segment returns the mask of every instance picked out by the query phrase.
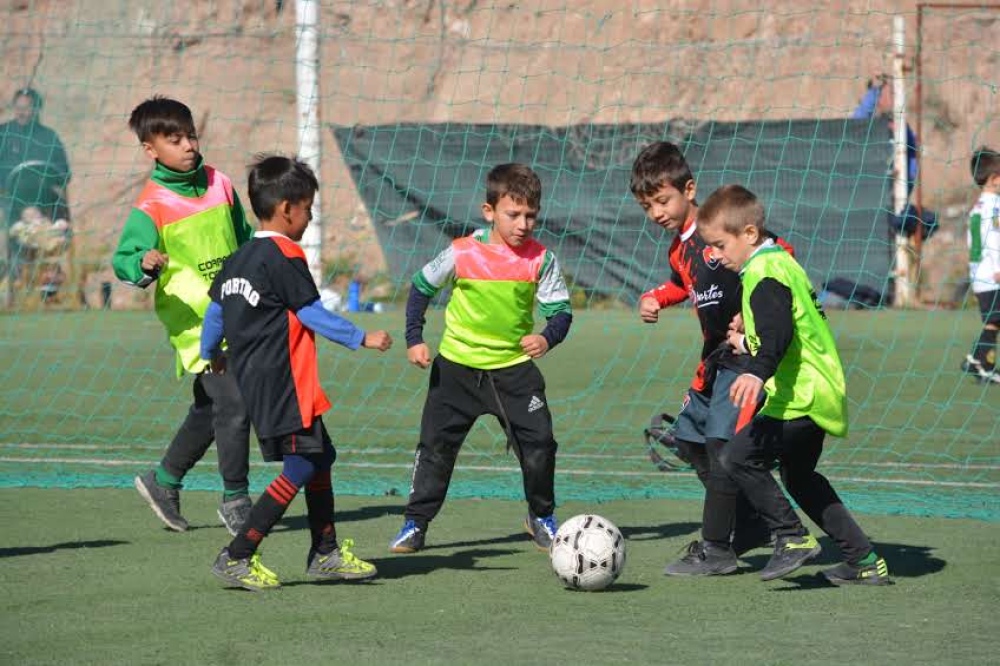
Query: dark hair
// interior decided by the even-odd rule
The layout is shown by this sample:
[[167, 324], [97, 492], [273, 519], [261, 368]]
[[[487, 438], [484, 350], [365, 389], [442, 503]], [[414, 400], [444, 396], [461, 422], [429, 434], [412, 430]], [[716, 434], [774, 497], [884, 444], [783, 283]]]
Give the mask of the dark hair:
[[693, 180], [692, 172], [683, 154], [677, 146], [669, 142], [659, 141], [646, 146], [634, 160], [631, 174], [630, 187], [632, 194], [637, 197], [653, 196], [665, 183], [683, 192], [688, 182]]
[[707, 226], [721, 223], [726, 232], [733, 234], [737, 234], [743, 231], [746, 226], [755, 226], [760, 232], [764, 231], [765, 216], [764, 207], [755, 195], [748, 189], [740, 185], [731, 184], [722, 186], [713, 192], [698, 210], [698, 224]]
[[147, 142], [156, 136], [171, 136], [177, 134], [193, 136], [196, 132], [191, 110], [182, 102], [160, 95], [154, 95], [134, 108], [128, 122], [129, 127], [137, 136], [141, 142]]
[[284, 200], [293, 204], [303, 202], [314, 196], [318, 188], [318, 181], [312, 169], [300, 159], [271, 154], [258, 154], [249, 168], [248, 185], [250, 203], [253, 211], [258, 220], [265, 221], [272, 218], [278, 205]]
[[15, 91], [10, 103], [14, 103], [21, 97], [28, 97], [32, 102], [33, 109], [36, 113], [42, 109], [44, 101], [40, 93], [30, 87], [24, 87]]
[[992, 149], [985, 146], [980, 146], [973, 154], [970, 163], [970, 168], [973, 178], [977, 185], [981, 187], [985, 185], [989, 177], [1000, 174], [1000, 153]]
[[487, 175], [486, 202], [492, 206], [496, 205], [503, 196], [508, 196], [518, 202], [525, 203], [529, 206], [536, 209], [540, 208], [542, 192], [541, 181], [535, 172], [527, 165], [516, 163], [508, 163], [495, 166]]

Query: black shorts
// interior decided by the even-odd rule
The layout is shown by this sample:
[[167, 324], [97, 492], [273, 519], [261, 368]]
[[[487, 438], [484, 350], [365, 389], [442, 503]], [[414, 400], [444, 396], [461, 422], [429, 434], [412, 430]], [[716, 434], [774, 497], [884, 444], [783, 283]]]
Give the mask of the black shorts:
[[328, 450], [334, 451], [332, 442], [322, 421], [322, 417], [316, 417], [311, 426], [292, 433], [274, 437], [260, 439], [259, 444], [263, 459], [268, 462], [282, 461], [285, 455], [314, 455], [321, 454]]
[[981, 316], [984, 324], [990, 324], [1000, 326], [1000, 289], [991, 291], [975, 293], [978, 302]]

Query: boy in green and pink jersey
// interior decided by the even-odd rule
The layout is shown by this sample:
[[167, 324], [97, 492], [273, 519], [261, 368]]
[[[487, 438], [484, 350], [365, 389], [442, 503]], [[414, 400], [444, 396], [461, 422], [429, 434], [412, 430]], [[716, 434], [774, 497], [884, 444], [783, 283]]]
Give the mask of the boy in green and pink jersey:
[[140, 140], [144, 153], [155, 161], [153, 172], [129, 214], [112, 261], [117, 278], [142, 289], [155, 282], [155, 310], [176, 353], [176, 373], [179, 378], [186, 373], [194, 375], [192, 406], [157, 468], [135, 477], [136, 488], [160, 519], [172, 530], [185, 531], [189, 525], [180, 513], [179, 494], [184, 476], [201, 459], [213, 441], [217, 442], [219, 469], [224, 481], [224, 492], [218, 515], [232, 535], [236, 535], [251, 507], [248, 490], [250, 420], [235, 381], [225, 370], [224, 356], [210, 364], [200, 358], [200, 339], [205, 312], [210, 301], [207, 291], [226, 258], [253, 235], [230, 178], [204, 163], [190, 109], [181, 102], [156, 95], [134, 108], [128, 124]]
[[[487, 175], [486, 202], [482, 204], [483, 216], [492, 226], [456, 240], [414, 276], [406, 311], [407, 360], [421, 368], [431, 367], [430, 383], [424, 408], [404, 524], [389, 546], [393, 553], [411, 553], [423, 549], [427, 530], [444, 501], [461, 445], [479, 415], [492, 414], [498, 418], [519, 461], [529, 510], [524, 526], [538, 547], [547, 550], [556, 531], [554, 481], [556, 448], [544, 380], [534, 361], [565, 339], [572, 321], [569, 293], [555, 256], [532, 237], [541, 202], [541, 183], [537, 175], [523, 164], [500, 164]], [[424, 315], [433, 295], [449, 284], [453, 288], [445, 315], [445, 331], [434, 363], [423, 337]], [[533, 333], [535, 304], [548, 323], [540, 333]]]

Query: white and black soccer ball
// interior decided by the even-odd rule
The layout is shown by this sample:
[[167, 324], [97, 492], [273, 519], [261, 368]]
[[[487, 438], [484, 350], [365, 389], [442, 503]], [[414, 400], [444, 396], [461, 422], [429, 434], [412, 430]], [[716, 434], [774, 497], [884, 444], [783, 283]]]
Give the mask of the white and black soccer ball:
[[605, 589], [617, 579], [623, 570], [626, 559], [626, 546], [624, 536], [612, 522], [598, 515], [582, 514], [571, 517], [560, 526], [550, 546], [550, 558], [553, 570], [565, 586], [574, 589], [593, 591]]

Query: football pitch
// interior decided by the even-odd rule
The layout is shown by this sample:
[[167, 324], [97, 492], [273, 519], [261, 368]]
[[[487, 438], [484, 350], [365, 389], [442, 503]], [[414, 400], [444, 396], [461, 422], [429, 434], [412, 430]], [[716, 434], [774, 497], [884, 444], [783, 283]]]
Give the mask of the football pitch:
[[[658, 327], [641, 326], [631, 311], [581, 311], [566, 344], [541, 361], [560, 443], [557, 483], [560, 517], [593, 511], [614, 520], [629, 541], [625, 573], [610, 590], [599, 593], [566, 592], [523, 532], [519, 476], [496, 423], [482, 420], [460, 457], [448, 503], [429, 531], [428, 549], [412, 556], [388, 554], [387, 542], [399, 527], [427, 375], [405, 365], [399, 312], [356, 317], [364, 328], [388, 328], [398, 339], [390, 354], [350, 353], [321, 341], [321, 378], [335, 405], [327, 420], [340, 454], [334, 472], [340, 537], [354, 537], [358, 554], [377, 563], [381, 577], [366, 584], [317, 584], [303, 578], [308, 535], [301, 498], [263, 546], [264, 562], [281, 576], [285, 589], [264, 595], [224, 589], [208, 570], [228, 536], [215, 517], [218, 485], [212, 454], [188, 477], [182, 509], [195, 528], [183, 535], [165, 531], [131, 487], [133, 474], [155, 464], [187, 407], [191, 383], [172, 380], [170, 350], [152, 313], [90, 312], [0, 317], [0, 512], [3, 591], [0, 663], [203, 664], [288, 663], [304, 659], [381, 663], [807, 663], [982, 663], [992, 660], [999, 581], [1000, 457], [996, 388], [977, 384], [956, 369], [979, 326], [974, 312], [830, 313], [848, 375], [853, 430], [846, 440], [829, 440], [820, 469], [832, 479], [890, 566], [897, 585], [878, 589], [834, 589], [816, 575], [838, 557], [829, 539], [821, 557], [784, 581], [762, 583], [753, 572], [765, 564], [767, 551], [754, 551], [744, 561], [741, 575], [684, 581], [662, 576], [661, 571], [698, 532], [701, 490], [691, 472], [658, 473], [646, 458], [640, 432], [653, 412], [675, 408], [694, 368], [698, 327], [690, 311], [664, 312]], [[259, 493], [278, 471], [251, 451], [253, 491]], [[431, 313], [427, 339], [437, 340], [441, 313]]]

